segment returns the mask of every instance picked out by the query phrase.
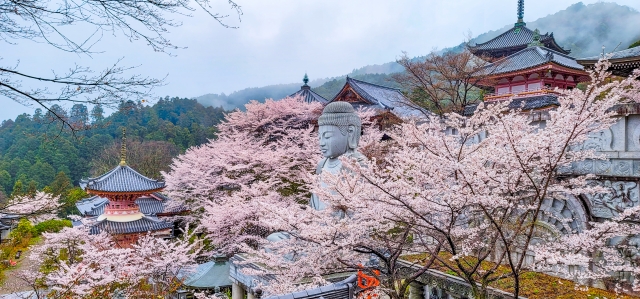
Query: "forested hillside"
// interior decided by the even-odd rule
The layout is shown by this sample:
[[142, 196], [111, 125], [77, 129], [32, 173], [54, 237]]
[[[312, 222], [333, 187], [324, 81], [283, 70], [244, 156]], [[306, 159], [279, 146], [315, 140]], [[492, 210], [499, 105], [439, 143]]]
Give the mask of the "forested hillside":
[[[38, 109], [33, 115], [21, 114], [14, 120], [4, 120], [0, 126], [0, 191], [5, 195], [12, 194], [16, 185], [21, 189], [40, 189], [50, 184], [61, 171], [74, 185], [82, 178], [104, 171], [105, 167], [115, 167], [119, 159], [119, 152], [118, 148], [122, 137], [122, 128], [126, 128], [127, 142], [134, 150], [130, 154], [134, 164], [144, 165], [146, 159], [157, 159], [158, 155], [176, 155], [189, 147], [201, 144], [215, 136], [215, 126], [223, 117], [224, 109], [203, 106], [193, 99], [175, 98], [167, 97], [150, 106], [142, 103], [122, 102], [116, 112], [105, 118], [103, 109], [99, 106], [94, 106], [90, 111], [85, 105], [79, 104], [74, 105], [68, 114], [57, 106], [53, 107], [71, 122], [80, 125], [89, 126], [89, 130], [81, 131], [74, 135], [68, 132], [60, 131], [60, 123], [51, 121], [52, 117]], [[157, 177], [160, 171], [168, 166], [168, 162], [153, 168], [144, 168], [140, 170], [147, 175]], [[149, 153], [146, 157], [140, 153]]]
[[[640, 12], [628, 7], [612, 3], [599, 2], [587, 5], [580, 2], [570, 6], [566, 9], [536, 20], [527, 20], [525, 15], [526, 26], [533, 30], [537, 28], [542, 32], [553, 32], [556, 39], [560, 45], [572, 51], [571, 55], [577, 58], [596, 55], [602, 51], [602, 46], [605, 46], [605, 51], [609, 51], [625, 49], [640, 39]], [[209, 94], [196, 98], [204, 105], [222, 106], [226, 109], [233, 109], [241, 106], [251, 100], [262, 101], [266, 98], [279, 99], [295, 92], [299, 89], [300, 83], [292, 83], [244, 89], [237, 91], [229, 95], [219, 94]], [[347, 75], [354, 78], [388, 86], [395, 86], [390, 77], [384, 75], [403, 71], [402, 67], [394, 61], [382, 64], [365, 66], [354, 70]], [[311, 82], [310, 86], [315, 87], [314, 90], [326, 98], [330, 98], [338, 92], [345, 80], [346, 75]], [[514, 27], [512, 22], [497, 30], [479, 34], [471, 42], [484, 42], [502, 33], [509, 28]], [[442, 49], [442, 51], [459, 51], [463, 49], [464, 42], [456, 46]], [[425, 49], [425, 53], [409, 53], [418, 56], [427, 55], [430, 49]], [[369, 78], [364, 75], [374, 75]]]

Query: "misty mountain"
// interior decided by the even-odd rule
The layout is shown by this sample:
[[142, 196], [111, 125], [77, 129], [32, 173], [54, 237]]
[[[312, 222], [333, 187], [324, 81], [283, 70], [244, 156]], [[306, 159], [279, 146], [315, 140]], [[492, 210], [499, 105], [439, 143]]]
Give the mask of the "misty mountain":
[[[602, 2], [586, 5], [580, 2], [570, 6], [566, 9], [536, 20], [527, 23], [527, 27], [533, 30], [538, 28], [541, 33], [552, 32], [559, 45], [566, 49], [571, 49], [571, 56], [579, 58], [596, 55], [603, 51], [608, 52], [625, 49], [635, 42], [640, 41], [640, 12], [629, 7], [616, 4]], [[389, 74], [403, 71], [402, 67], [394, 61], [382, 64], [369, 65], [356, 69], [346, 75], [312, 81], [309, 85], [318, 93], [327, 99], [331, 99], [343, 85], [347, 76], [373, 83], [393, 87], [398, 87], [396, 83], [391, 80]], [[208, 94], [195, 98], [205, 106], [221, 106], [227, 110], [239, 107], [253, 99], [262, 101], [266, 98], [280, 99], [299, 90], [301, 83], [291, 83], [244, 89], [227, 95], [223, 94]], [[480, 43], [485, 42], [497, 36], [513, 26], [513, 24], [508, 24], [497, 30], [483, 33], [472, 39], [470, 43]], [[461, 51], [466, 44], [462, 43], [453, 47], [445, 48], [440, 52], [451, 51]], [[425, 51], [424, 55], [429, 54]]]

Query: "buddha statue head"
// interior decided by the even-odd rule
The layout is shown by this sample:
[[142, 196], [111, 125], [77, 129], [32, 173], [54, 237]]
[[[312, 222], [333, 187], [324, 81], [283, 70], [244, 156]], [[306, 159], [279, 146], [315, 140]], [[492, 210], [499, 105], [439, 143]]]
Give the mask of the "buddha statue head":
[[358, 146], [361, 133], [361, 122], [360, 118], [350, 103], [344, 102], [332, 102], [326, 106], [318, 120], [319, 128], [319, 144], [323, 156], [330, 159], [334, 159], [346, 153], [354, 153]]

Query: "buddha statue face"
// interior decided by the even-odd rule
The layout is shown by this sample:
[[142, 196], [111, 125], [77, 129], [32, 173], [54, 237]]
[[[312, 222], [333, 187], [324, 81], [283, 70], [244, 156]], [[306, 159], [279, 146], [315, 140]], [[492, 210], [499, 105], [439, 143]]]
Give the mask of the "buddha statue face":
[[319, 119], [319, 141], [320, 149], [324, 157], [334, 159], [346, 153], [355, 151], [358, 145], [361, 129], [361, 124], [359, 116], [355, 112], [351, 104], [344, 102], [335, 102], [327, 105]]
[[336, 126], [332, 125], [326, 125], [319, 128], [319, 141], [320, 149], [324, 157], [329, 158], [335, 158], [347, 152], [348, 148], [348, 136], [342, 134], [340, 128]]

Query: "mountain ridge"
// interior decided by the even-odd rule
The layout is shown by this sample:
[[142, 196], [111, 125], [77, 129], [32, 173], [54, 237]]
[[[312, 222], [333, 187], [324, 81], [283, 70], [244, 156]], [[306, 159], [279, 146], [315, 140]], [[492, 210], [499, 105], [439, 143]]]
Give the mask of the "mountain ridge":
[[[577, 58], [596, 55], [602, 52], [604, 45], [604, 51], [608, 52], [624, 49], [640, 39], [640, 12], [630, 7], [608, 2], [602, 2], [586, 5], [582, 1], [569, 6], [565, 9], [527, 23], [527, 27], [531, 29], [538, 29], [543, 33], [547, 32], [553, 33], [559, 45], [571, 51], [570, 55]], [[262, 101], [266, 98], [280, 99], [296, 92], [300, 88], [301, 82], [248, 88], [236, 91], [228, 95], [222, 94], [208, 94], [195, 98], [202, 104], [206, 106], [221, 106], [228, 110], [241, 107], [250, 100], [254, 99]], [[330, 100], [342, 86], [348, 76], [363, 80], [371, 79], [373, 83], [394, 87], [399, 87], [390, 78], [389, 74], [404, 71], [400, 65], [393, 61], [388, 63], [368, 65], [355, 69], [348, 74], [328, 78], [316, 79], [310, 85], [317, 93]], [[473, 43], [479, 43], [487, 41], [513, 27], [512, 23], [501, 28], [480, 34], [469, 42]], [[466, 46], [464, 42], [455, 46], [443, 49], [438, 52], [455, 51], [460, 51]]]

